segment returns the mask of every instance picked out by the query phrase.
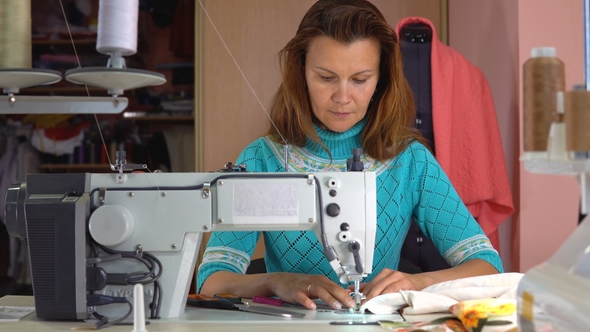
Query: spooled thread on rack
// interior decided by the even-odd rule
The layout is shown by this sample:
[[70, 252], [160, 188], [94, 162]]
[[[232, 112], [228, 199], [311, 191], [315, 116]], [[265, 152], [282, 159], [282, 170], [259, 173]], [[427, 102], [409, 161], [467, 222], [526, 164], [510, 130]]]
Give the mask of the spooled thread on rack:
[[11, 112], [22, 113], [21, 109], [15, 111], [16, 108], [20, 108], [21, 102], [14, 108], [13, 107], [18, 99], [13, 95], [20, 92], [20, 89], [33, 86], [45, 84], [51, 84], [60, 81], [63, 76], [58, 71], [45, 69], [32, 69], [31, 10], [31, 0], [2, 0], [0, 3], [0, 88], [4, 93], [8, 94], [8, 108], [3, 108], [2, 112]]
[[100, 0], [99, 5], [97, 40], [96, 48], [99, 53], [110, 55], [109, 63], [106, 67], [125, 68], [125, 62], [121, 56], [134, 55], [137, 50], [138, 20], [138, 13], [139, 5], [138, 0], [127, 0], [123, 1], [117, 0]]
[[140, 69], [127, 69], [123, 56], [135, 54], [137, 49], [139, 0], [100, 0], [96, 51], [110, 56], [106, 67], [91, 67], [71, 69], [65, 72], [65, 77], [69, 82], [104, 88], [115, 98], [127, 90], [143, 87], [164, 84], [166, 80], [163, 74]]
[[547, 159], [552, 160], [569, 160], [566, 143], [566, 124], [564, 121], [565, 114], [564, 107], [564, 93], [560, 91], [557, 94], [557, 110], [551, 125], [547, 147]]
[[551, 47], [538, 47], [531, 50], [531, 57], [524, 65], [523, 72], [524, 93], [523, 91], [524, 123], [524, 152], [528, 155], [527, 159], [547, 159], [547, 146], [552, 122], [557, 115], [557, 93], [565, 91], [565, 70], [563, 62], [557, 57], [555, 48]]
[[31, 4], [30, 0], [2, 0], [0, 3], [0, 69], [15, 68], [31, 68], [32, 64], [31, 27]]
[[586, 160], [588, 152], [590, 152], [590, 91], [586, 90], [585, 85], [576, 85], [573, 90], [565, 92], [565, 116], [567, 139], [567, 150], [573, 153], [574, 157], [580, 157]]

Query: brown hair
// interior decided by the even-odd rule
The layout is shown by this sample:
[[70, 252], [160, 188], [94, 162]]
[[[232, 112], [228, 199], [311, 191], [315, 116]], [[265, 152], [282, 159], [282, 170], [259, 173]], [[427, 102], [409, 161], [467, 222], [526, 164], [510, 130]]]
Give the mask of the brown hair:
[[307, 91], [305, 75], [305, 63], [307, 50], [314, 37], [327, 36], [347, 45], [359, 40], [374, 39], [380, 44], [381, 53], [379, 70], [380, 74], [375, 93], [366, 114], [367, 123], [362, 133], [362, 146], [364, 153], [380, 161], [384, 161], [397, 155], [407, 147], [414, 140], [424, 141], [419, 131], [414, 128], [415, 108], [412, 92], [404, 76], [397, 36], [380, 11], [372, 4], [365, 0], [320, 0], [311, 7], [302, 19], [296, 34], [278, 55], [282, 73], [282, 82], [271, 104], [270, 116], [273, 123], [267, 133], [279, 143], [284, 143], [283, 138], [288, 143], [301, 147], [305, 145], [307, 137], [321, 144], [313, 125], [313, 116]]

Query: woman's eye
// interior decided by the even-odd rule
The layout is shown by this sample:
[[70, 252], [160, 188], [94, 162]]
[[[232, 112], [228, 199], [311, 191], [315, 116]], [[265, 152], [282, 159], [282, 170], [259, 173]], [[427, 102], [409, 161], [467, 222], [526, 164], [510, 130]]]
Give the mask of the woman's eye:
[[366, 79], [357, 79], [353, 80], [353, 81], [358, 84], [362, 84], [366, 82], [368, 80]]
[[329, 81], [333, 79], [333, 77], [321, 76], [320, 76], [322, 80], [327, 81]]

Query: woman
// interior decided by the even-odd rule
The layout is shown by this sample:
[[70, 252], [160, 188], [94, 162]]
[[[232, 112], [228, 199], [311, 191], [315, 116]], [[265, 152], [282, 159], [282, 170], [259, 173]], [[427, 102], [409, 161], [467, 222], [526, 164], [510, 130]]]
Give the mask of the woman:
[[[377, 233], [372, 274], [367, 277], [360, 289], [368, 299], [381, 294], [401, 290], [420, 290], [435, 283], [458, 278], [503, 272], [500, 257], [469, 212], [432, 155], [423, 144], [423, 139], [413, 127], [415, 112], [412, 94], [403, 74], [397, 36], [376, 7], [366, 0], [320, 0], [309, 9], [302, 21], [295, 36], [279, 54], [282, 71], [282, 82], [274, 98], [270, 113], [273, 124], [266, 135], [250, 144], [238, 158], [238, 163], [245, 163], [248, 171], [265, 172], [283, 172], [283, 144], [290, 144], [289, 171], [313, 172], [346, 170], [346, 160], [352, 156], [352, 148], [363, 148], [365, 169], [377, 173]], [[311, 298], [319, 298], [336, 309], [356, 306], [347, 285], [341, 285], [324, 256], [320, 244], [312, 232], [287, 231], [283, 232], [263, 232], [266, 246], [265, 258], [268, 274], [244, 275], [261, 232], [213, 232], [198, 272], [198, 290], [205, 294], [231, 293], [246, 297], [257, 295], [275, 295], [286, 301], [297, 302], [310, 309], [317, 308]], [[453, 267], [446, 270], [416, 274], [407, 274], [397, 271], [401, 247], [413, 217]]]

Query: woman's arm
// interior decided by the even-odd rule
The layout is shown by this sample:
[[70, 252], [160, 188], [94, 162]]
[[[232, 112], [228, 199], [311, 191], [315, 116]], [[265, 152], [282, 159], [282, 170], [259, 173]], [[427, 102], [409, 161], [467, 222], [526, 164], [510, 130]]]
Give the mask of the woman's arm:
[[457, 279], [483, 275], [496, 274], [499, 272], [489, 263], [480, 259], [473, 259], [451, 268], [437, 271], [414, 274], [407, 274], [395, 270], [385, 269], [380, 272], [371, 282], [363, 285], [362, 290], [368, 300], [382, 294], [396, 292], [400, 290], [420, 290], [437, 283]]
[[211, 275], [204, 283], [200, 293], [211, 296], [218, 294], [232, 294], [247, 298], [251, 298], [256, 295], [261, 296], [266, 296], [273, 295], [272, 292], [268, 286], [268, 274], [264, 273], [248, 275], [235, 273], [227, 271], [219, 271]]
[[307, 308], [312, 310], [317, 307], [311, 298], [319, 298], [335, 309], [340, 309], [343, 305], [350, 308], [355, 306], [355, 302], [350, 296], [349, 291], [336, 284], [324, 276], [289, 273], [267, 273], [248, 275], [241, 274], [225, 271], [221, 271], [213, 274], [205, 281], [201, 289], [201, 293], [207, 295], [212, 296], [216, 294], [234, 294], [242, 297], [249, 298], [256, 296], [270, 296], [275, 295], [284, 301], [300, 303]]
[[[401, 178], [405, 179], [405, 197], [411, 197], [412, 219], [416, 221], [426, 236], [432, 239], [434, 244], [444, 257], [453, 267], [448, 269], [417, 274], [407, 274], [388, 268], [383, 269], [368, 283], [363, 285], [363, 292], [368, 299], [384, 293], [396, 292], [400, 290], [421, 290], [433, 284], [460, 278], [492, 274], [502, 272], [502, 266], [500, 257], [464, 204], [435, 158], [422, 146], [418, 144], [413, 144], [399, 157], [398, 162], [400, 166], [397, 170], [407, 172]], [[406, 221], [412, 220], [408, 215]], [[412, 165], [404, 168], [403, 165]]]
[[469, 260], [457, 266], [448, 269], [423, 273], [417, 275], [422, 279], [422, 289], [437, 283], [457, 279], [477, 276], [495, 274], [500, 273], [491, 264], [484, 260], [480, 259], [472, 259], [474, 260]]

